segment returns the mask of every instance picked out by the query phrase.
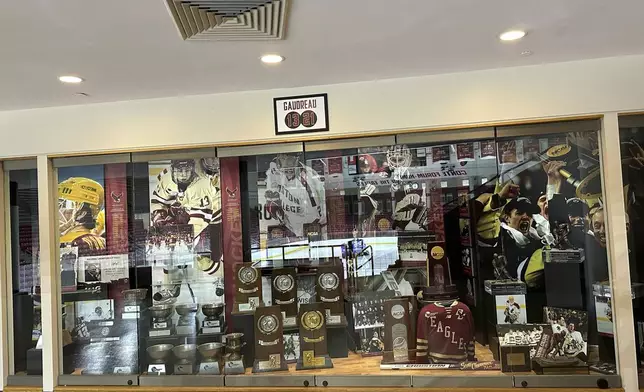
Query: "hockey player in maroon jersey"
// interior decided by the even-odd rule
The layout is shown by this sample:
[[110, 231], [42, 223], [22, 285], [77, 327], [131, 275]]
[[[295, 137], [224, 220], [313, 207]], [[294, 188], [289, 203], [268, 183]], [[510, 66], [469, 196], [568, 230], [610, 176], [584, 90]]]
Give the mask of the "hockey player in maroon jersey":
[[423, 307], [419, 313], [417, 324], [417, 344], [416, 363], [457, 363], [475, 360], [474, 341], [475, 328], [472, 315], [466, 304], [455, 301], [446, 307], [439, 303], [431, 303]]

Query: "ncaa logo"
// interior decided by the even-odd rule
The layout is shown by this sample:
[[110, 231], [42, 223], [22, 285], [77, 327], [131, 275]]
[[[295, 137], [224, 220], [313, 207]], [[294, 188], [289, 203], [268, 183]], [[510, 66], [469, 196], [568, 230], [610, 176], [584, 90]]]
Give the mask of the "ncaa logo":
[[396, 319], [401, 319], [405, 314], [405, 309], [402, 305], [398, 304], [395, 305], [391, 307], [391, 315]]
[[442, 259], [443, 258], [445, 254], [444, 249], [440, 246], [435, 246], [431, 249], [430, 254], [430, 255], [433, 259], [438, 260]]

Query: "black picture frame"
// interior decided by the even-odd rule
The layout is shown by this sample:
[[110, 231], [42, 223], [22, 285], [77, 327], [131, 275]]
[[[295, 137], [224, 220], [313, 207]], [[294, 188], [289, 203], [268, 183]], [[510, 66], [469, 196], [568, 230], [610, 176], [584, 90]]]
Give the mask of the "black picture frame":
[[[321, 93], [319, 94], [313, 94], [283, 97], [279, 97], [273, 98], [273, 105], [274, 125], [275, 135], [278, 136], [282, 135], [299, 134], [309, 133], [326, 132], [330, 131], [329, 121], [328, 98], [327, 93]], [[284, 132], [280, 132], [279, 130], [277, 114], [277, 103], [278, 101], [294, 99], [319, 98], [324, 97], [324, 114], [326, 123], [326, 127], [321, 129], [308, 130], [304, 130]]]

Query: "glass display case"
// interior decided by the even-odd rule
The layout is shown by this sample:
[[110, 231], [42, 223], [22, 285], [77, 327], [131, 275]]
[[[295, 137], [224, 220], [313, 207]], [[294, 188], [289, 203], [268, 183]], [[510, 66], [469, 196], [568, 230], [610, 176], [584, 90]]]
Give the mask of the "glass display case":
[[644, 202], [644, 173], [643, 169], [644, 149], [644, 116], [622, 116], [619, 119], [622, 171], [624, 189], [623, 190], [626, 210], [630, 273], [632, 282], [635, 341], [640, 388], [644, 387], [644, 377], [642, 373], [644, 366], [644, 266], [642, 260], [644, 254], [639, 235], [644, 228], [642, 203]]
[[607, 241], [598, 120], [391, 134], [375, 137], [52, 159], [57, 197], [55, 211], [60, 289], [61, 385], [256, 386], [315, 386], [538, 387], [561, 386], [561, 375], [575, 375], [566, 382], [569, 387], [618, 387]]
[[37, 172], [35, 160], [9, 162], [4, 164], [8, 201], [8, 212], [5, 216], [9, 218], [8, 242], [10, 258], [7, 265], [11, 273], [7, 283], [11, 289], [10, 306], [12, 317], [8, 318], [10, 325], [10, 341], [12, 355], [9, 366], [10, 375], [8, 381], [8, 385], [42, 385], [42, 327], [40, 313], [40, 279]]

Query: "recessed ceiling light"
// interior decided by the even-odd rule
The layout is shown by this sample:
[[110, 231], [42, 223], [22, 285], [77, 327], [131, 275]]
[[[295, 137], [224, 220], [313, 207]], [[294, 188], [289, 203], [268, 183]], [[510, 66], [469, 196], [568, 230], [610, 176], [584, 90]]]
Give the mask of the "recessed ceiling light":
[[77, 76], [65, 75], [63, 76], [61, 76], [58, 78], [60, 82], [64, 83], [77, 84], [83, 82], [83, 79]]
[[281, 63], [284, 59], [285, 58], [281, 56], [276, 54], [269, 54], [261, 56], [261, 60], [262, 62], [268, 64], [274, 64]]
[[500, 34], [499, 39], [503, 41], [512, 41], [517, 40], [523, 38], [526, 34], [526, 32], [521, 30], [510, 30]]
[[521, 56], [526, 56], [524, 57], [530, 56], [534, 53], [533, 52], [529, 50], [525, 50], [520, 53]]

